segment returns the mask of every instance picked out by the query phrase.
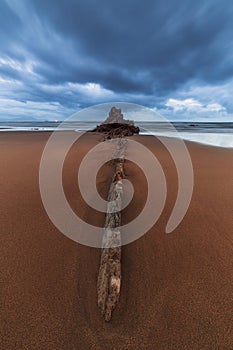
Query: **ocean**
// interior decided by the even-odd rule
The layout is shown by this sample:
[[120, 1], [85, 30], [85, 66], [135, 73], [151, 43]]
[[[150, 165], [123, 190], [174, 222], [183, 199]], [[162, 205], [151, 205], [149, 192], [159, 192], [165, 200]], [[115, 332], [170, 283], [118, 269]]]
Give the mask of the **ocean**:
[[[150, 134], [160, 136], [176, 137], [178, 136], [185, 140], [188, 140], [209, 145], [223, 147], [233, 147], [233, 122], [171, 122], [171, 124], [164, 122], [136, 122], [134, 123], [140, 127], [140, 134]], [[38, 122], [34, 121], [32, 122], [0, 122], [0, 131], [7, 131], [11, 132], [18, 131], [31, 131], [35, 132], [46, 131], [53, 131], [58, 128], [61, 130], [70, 130], [83, 131], [92, 130], [99, 122], [94, 121], [88, 122], [74, 121], [61, 124], [61, 122], [46, 121]], [[178, 134], [174, 132], [174, 127]]]

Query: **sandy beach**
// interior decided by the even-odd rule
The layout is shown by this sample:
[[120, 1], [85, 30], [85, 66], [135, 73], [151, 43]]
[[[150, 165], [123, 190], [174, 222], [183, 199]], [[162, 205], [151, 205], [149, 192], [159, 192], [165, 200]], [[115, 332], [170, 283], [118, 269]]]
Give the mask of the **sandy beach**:
[[[164, 234], [165, 227], [175, 202], [177, 191], [177, 179], [175, 166], [170, 156], [158, 140], [149, 136], [135, 136], [154, 153], [162, 165], [168, 183], [168, 195], [163, 213], [151, 230], [140, 239], [122, 248], [122, 287], [119, 304], [113, 313], [111, 323], [104, 322], [97, 306], [96, 283], [100, 258], [100, 249], [80, 245], [64, 236], [51, 222], [42, 204], [39, 188], [39, 166], [42, 153], [50, 132], [0, 132], [0, 192], [1, 196], [0, 207], [1, 216], [0, 239], [0, 278], [1, 288], [0, 300], [1, 318], [0, 322], [1, 348], [5, 350], [21, 349], [75, 350], [80, 349], [168, 349], [172, 350], [233, 349], [232, 299], [233, 281], [232, 181], [233, 167], [233, 150], [186, 142], [193, 163], [194, 173], [194, 191], [189, 209], [183, 220], [172, 234]], [[71, 149], [64, 164], [63, 181], [66, 196], [73, 210], [81, 217], [95, 225], [103, 227], [105, 215], [92, 209], [83, 200], [77, 186], [78, 165], [87, 151], [99, 142], [100, 136], [89, 134], [79, 140]], [[142, 210], [146, 195], [144, 174], [132, 163], [126, 160], [125, 167], [126, 176], [135, 186], [135, 199], [123, 212], [123, 223], [134, 218]], [[108, 163], [98, 174], [97, 187], [102, 197], [106, 199], [113, 169]]]

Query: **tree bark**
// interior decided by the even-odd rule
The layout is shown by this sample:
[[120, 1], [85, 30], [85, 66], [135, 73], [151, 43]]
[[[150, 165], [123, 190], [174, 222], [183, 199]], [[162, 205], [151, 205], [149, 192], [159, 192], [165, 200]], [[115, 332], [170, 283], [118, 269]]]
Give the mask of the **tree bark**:
[[127, 140], [120, 137], [117, 141], [117, 148], [114, 155], [115, 161], [115, 171], [108, 195], [108, 200], [107, 209], [102, 244], [102, 248], [100, 265], [97, 284], [98, 305], [106, 322], [111, 320], [112, 312], [116, 306], [119, 300], [121, 284], [121, 235], [119, 227], [121, 226], [121, 213], [122, 203], [123, 187], [122, 180], [124, 176], [124, 172], [123, 167], [127, 144]]

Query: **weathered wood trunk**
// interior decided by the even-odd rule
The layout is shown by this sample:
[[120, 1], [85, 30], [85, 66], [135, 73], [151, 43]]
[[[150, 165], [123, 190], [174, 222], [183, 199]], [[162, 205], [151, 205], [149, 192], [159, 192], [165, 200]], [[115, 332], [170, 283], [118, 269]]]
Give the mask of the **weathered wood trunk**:
[[121, 283], [121, 235], [119, 227], [121, 226], [121, 219], [122, 197], [123, 193], [122, 180], [124, 176], [123, 164], [124, 162], [127, 143], [127, 140], [121, 138], [117, 140], [117, 147], [115, 155], [114, 153], [115, 163], [115, 171], [108, 195], [108, 201], [106, 217], [102, 243], [101, 259], [97, 284], [98, 304], [106, 321], [110, 321], [113, 309], [115, 308], [119, 299]]

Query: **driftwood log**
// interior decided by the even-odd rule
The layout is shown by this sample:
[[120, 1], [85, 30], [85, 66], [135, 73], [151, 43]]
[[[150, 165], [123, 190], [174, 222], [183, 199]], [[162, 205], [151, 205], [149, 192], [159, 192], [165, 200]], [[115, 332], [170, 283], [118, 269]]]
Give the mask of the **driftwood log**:
[[125, 155], [127, 144], [127, 140], [120, 137], [117, 141], [117, 148], [114, 156], [115, 162], [115, 171], [108, 195], [108, 201], [106, 217], [103, 236], [102, 245], [101, 259], [98, 277], [97, 286], [98, 305], [105, 320], [106, 321], [110, 321], [113, 309], [115, 308], [118, 302], [120, 293], [121, 283], [121, 235], [119, 227], [121, 226], [121, 219], [122, 197], [123, 193], [122, 180], [124, 176], [123, 164], [124, 164]]

